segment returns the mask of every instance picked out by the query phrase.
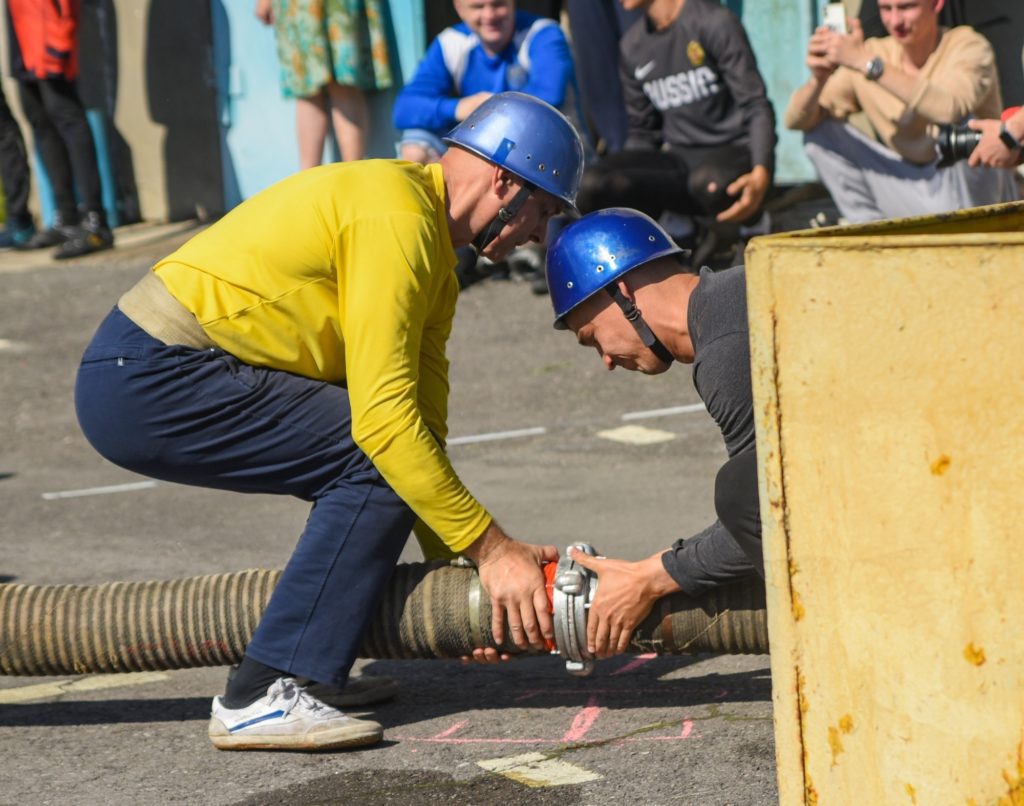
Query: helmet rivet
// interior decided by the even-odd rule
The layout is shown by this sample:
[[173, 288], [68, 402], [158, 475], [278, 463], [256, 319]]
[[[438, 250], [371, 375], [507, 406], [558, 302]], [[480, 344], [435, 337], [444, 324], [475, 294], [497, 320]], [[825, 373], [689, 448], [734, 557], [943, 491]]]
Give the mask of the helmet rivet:
[[615, 255], [611, 255], [610, 254], [609, 259], [611, 262], [615, 262], [616, 261], [616, 257]]
[[567, 288], [569, 289], [573, 288], [573, 284], [574, 285], [572, 281], [568, 281], [566, 285]]
[[654, 242], [655, 241], [655, 237], [653, 235], [649, 235], [648, 238], [648, 239], [650, 242]]
[[599, 273], [604, 271], [604, 267], [603, 265], [599, 265], [596, 267], [596, 271], [599, 272]]
[[526, 156], [526, 160], [528, 161], [532, 160], [532, 155], [528, 154]]
[[560, 174], [560, 172], [556, 169], [552, 171], [554, 177], [555, 176], [559, 176]]
[[540, 171], [544, 171], [545, 169], [545, 165], [544, 163], [540, 163], [538, 166], [538, 167]]

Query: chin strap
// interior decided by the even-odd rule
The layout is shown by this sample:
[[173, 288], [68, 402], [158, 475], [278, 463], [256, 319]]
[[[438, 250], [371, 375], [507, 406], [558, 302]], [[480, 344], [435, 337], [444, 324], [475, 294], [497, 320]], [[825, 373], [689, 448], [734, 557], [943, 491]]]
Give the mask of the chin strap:
[[533, 184], [524, 182], [521, 188], [505, 207], [500, 208], [497, 215], [490, 223], [487, 229], [473, 241], [472, 245], [479, 254], [499, 235], [501, 231], [518, 213], [536, 188]]
[[642, 317], [640, 311], [633, 302], [623, 295], [616, 283], [612, 283], [604, 288], [622, 311], [625, 317], [633, 326], [645, 345], [663, 362], [667, 365], [671, 365], [675, 358], [653, 332]]

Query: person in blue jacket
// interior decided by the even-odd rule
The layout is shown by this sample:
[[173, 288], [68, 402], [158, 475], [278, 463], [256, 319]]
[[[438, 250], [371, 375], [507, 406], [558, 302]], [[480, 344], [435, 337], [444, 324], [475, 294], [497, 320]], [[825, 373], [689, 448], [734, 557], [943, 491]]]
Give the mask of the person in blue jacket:
[[458, 123], [464, 120], [491, 95], [509, 90], [515, 90], [541, 99], [557, 108], [562, 107], [573, 76], [572, 58], [566, 38], [555, 20], [516, 10], [514, 0], [454, 0], [454, 7], [462, 22], [443, 30], [430, 45], [413, 78], [400, 92], [393, 109], [393, 123], [402, 133], [398, 148], [400, 158], [424, 164], [436, 162], [446, 149], [441, 138]]

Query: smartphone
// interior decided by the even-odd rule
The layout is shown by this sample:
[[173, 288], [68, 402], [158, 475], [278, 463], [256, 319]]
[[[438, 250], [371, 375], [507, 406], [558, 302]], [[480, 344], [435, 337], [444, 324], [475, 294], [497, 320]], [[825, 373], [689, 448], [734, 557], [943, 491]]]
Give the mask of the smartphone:
[[823, 25], [827, 28], [837, 33], [845, 35], [848, 33], [845, 5], [841, 2], [830, 2], [825, 4], [823, 11]]

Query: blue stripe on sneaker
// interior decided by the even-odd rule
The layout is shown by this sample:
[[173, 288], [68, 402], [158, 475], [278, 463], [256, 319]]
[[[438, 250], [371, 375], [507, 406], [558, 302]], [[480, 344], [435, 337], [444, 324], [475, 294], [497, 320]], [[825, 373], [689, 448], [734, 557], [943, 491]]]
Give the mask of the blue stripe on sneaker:
[[285, 711], [278, 710], [273, 712], [260, 716], [238, 724], [228, 729], [230, 734], [259, 723], [285, 715]]

